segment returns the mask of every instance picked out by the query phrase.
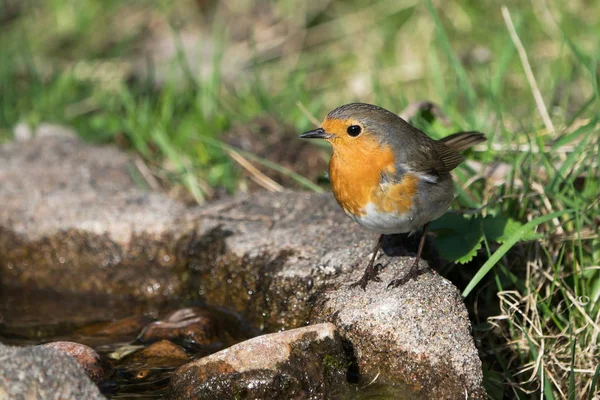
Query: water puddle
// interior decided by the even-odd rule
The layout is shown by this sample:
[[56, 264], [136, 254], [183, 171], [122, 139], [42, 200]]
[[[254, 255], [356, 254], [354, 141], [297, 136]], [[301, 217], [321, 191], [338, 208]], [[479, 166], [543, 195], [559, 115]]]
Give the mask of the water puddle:
[[[175, 369], [186, 363], [213, 353], [260, 334], [237, 315], [225, 309], [198, 304], [162, 303], [141, 303], [132, 299], [107, 297], [62, 295], [53, 292], [24, 290], [0, 286], [0, 342], [12, 345], [35, 345], [59, 341], [76, 342], [93, 348], [103, 359], [102, 368], [105, 372], [104, 377], [98, 384], [103, 394], [110, 399], [156, 399], [164, 397], [171, 375]], [[409, 391], [399, 387], [379, 384], [375, 381], [358, 383], [357, 375], [349, 379], [353, 384], [354, 390], [343, 396], [352, 399], [413, 399]]]
[[163, 396], [171, 374], [177, 367], [194, 359], [200, 358], [257, 335], [257, 331], [248, 326], [239, 316], [224, 309], [192, 304], [182, 309], [181, 304], [170, 303], [155, 304], [137, 302], [131, 299], [87, 296], [83, 297], [67, 296], [49, 292], [0, 287], [0, 342], [13, 345], [35, 345], [57, 341], [71, 341], [90, 346], [106, 361], [104, 367], [106, 375], [99, 385], [103, 394], [112, 399], [155, 399]]

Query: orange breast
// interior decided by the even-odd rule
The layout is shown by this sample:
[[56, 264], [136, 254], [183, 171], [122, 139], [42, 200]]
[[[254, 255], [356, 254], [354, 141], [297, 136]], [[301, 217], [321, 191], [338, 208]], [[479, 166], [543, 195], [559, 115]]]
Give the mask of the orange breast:
[[412, 206], [418, 188], [419, 178], [415, 175], [407, 173], [403, 177], [399, 183], [387, 185], [374, 193], [374, 203], [378, 211], [385, 212], [402, 214], [408, 212]]
[[417, 188], [418, 180], [416, 176], [407, 174], [401, 182], [384, 186], [380, 185], [382, 172], [395, 173], [393, 152], [389, 148], [380, 146], [374, 139], [364, 138], [359, 146], [353, 146], [333, 143], [334, 153], [330, 162], [330, 177], [334, 194], [338, 202], [345, 211], [356, 216], [364, 216], [366, 204], [373, 203], [378, 211], [387, 212], [406, 212], [412, 205], [412, 201]]

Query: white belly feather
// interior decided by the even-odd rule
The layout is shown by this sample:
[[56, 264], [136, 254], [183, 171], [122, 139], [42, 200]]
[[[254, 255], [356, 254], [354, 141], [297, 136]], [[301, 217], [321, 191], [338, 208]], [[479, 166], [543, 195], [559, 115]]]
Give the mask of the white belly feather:
[[369, 203], [363, 210], [364, 214], [361, 216], [357, 216], [347, 212], [348, 215], [359, 224], [372, 231], [383, 234], [392, 234], [409, 232], [418, 228], [426, 222], [417, 221], [413, 216], [413, 211], [401, 214], [382, 212], [378, 211], [373, 203]]

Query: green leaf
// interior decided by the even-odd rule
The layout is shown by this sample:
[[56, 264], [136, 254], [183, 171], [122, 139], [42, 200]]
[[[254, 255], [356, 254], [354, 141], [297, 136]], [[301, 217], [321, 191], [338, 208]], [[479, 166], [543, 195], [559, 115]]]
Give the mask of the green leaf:
[[[481, 247], [484, 237], [489, 241], [503, 243], [515, 232], [522, 228], [522, 224], [509, 218], [502, 216], [489, 215], [485, 217], [461, 214], [453, 212], [449, 212], [430, 224], [430, 230], [436, 233], [435, 244], [441, 256], [447, 260], [463, 264], [471, 261]], [[524, 231], [521, 240], [532, 240], [540, 237], [532, 228]]]
[[470, 219], [467, 215], [456, 212], [450, 212], [446, 213], [441, 217], [435, 220], [430, 223], [429, 228], [431, 231], [448, 232], [459, 232], [464, 230], [464, 226], [470, 223]]
[[430, 230], [436, 233], [435, 240], [435, 245], [441, 256], [447, 260], [462, 263], [469, 262], [476, 254], [481, 247], [482, 234], [479, 228], [473, 224], [473, 219], [466, 215], [453, 212], [448, 212], [441, 217], [430, 224]]
[[500, 242], [506, 237], [506, 233], [507, 225], [510, 221], [520, 225], [519, 223], [509, 219], [502, 216], [495, 216], [489, 215], [481, 220], [483, 230], [485, 237], [488, 241], [493, 241]]
[[[523, 224], [512, 219], [499, 216], [486, 216], [483, 220], [483, 228], [486, 239], [490, 241], [494, 241], [499, 243], [503, 243], [518, 230], [523, 227]], [[543, 236], [538, 234], [537, 234], [533, 228], [525, 231], [519, 241], [526, 241], [538, 239]]]
[[466, 297], [477, 285], [500, 259], [519, 241], [535, 228], [539, 225], [550, 220], [566, 214], [571, 214], [574, 210], [564, 210], [539, 217], [531, 221], [514, 231], [479, 270], [471, 280], [463, 292], [463, 297]]
[[445, 259], [454, 261], [461, 264], [469, 262], [477, 253], [477, 252], [481, 247], [482, 235], [477, 230], [473, 229], [473, 230], [460, 234], [456, 233], [448, 235], [441, 235], [436, 238], [436, 247], [440, 253]]

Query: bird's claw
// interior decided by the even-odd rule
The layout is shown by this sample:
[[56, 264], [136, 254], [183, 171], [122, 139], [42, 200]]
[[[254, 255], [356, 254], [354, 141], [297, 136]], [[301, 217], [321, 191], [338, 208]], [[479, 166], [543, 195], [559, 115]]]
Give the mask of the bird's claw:
[[383, 266], [383, 265], [379, 263], [375, 265], [371, 270], [368, 269], [358, 281], [350, 285], [349, 288], [353, 288], [360, 287], [364, 290], [366, 290], [366, 287], [369, 281], [382, 282], [381, 278], [378, 275]]
[[405, 284], [411, 280], [411, 279], [415, 279], [419, 276], [428, 271], [435, 273], [435, 271], [428, 269], [418, 270], [418, 263], [414, 263], [411, 267], [408, 273], [404, 277], [392, 280], [387, 286], [387, 288], [396, 288]]

